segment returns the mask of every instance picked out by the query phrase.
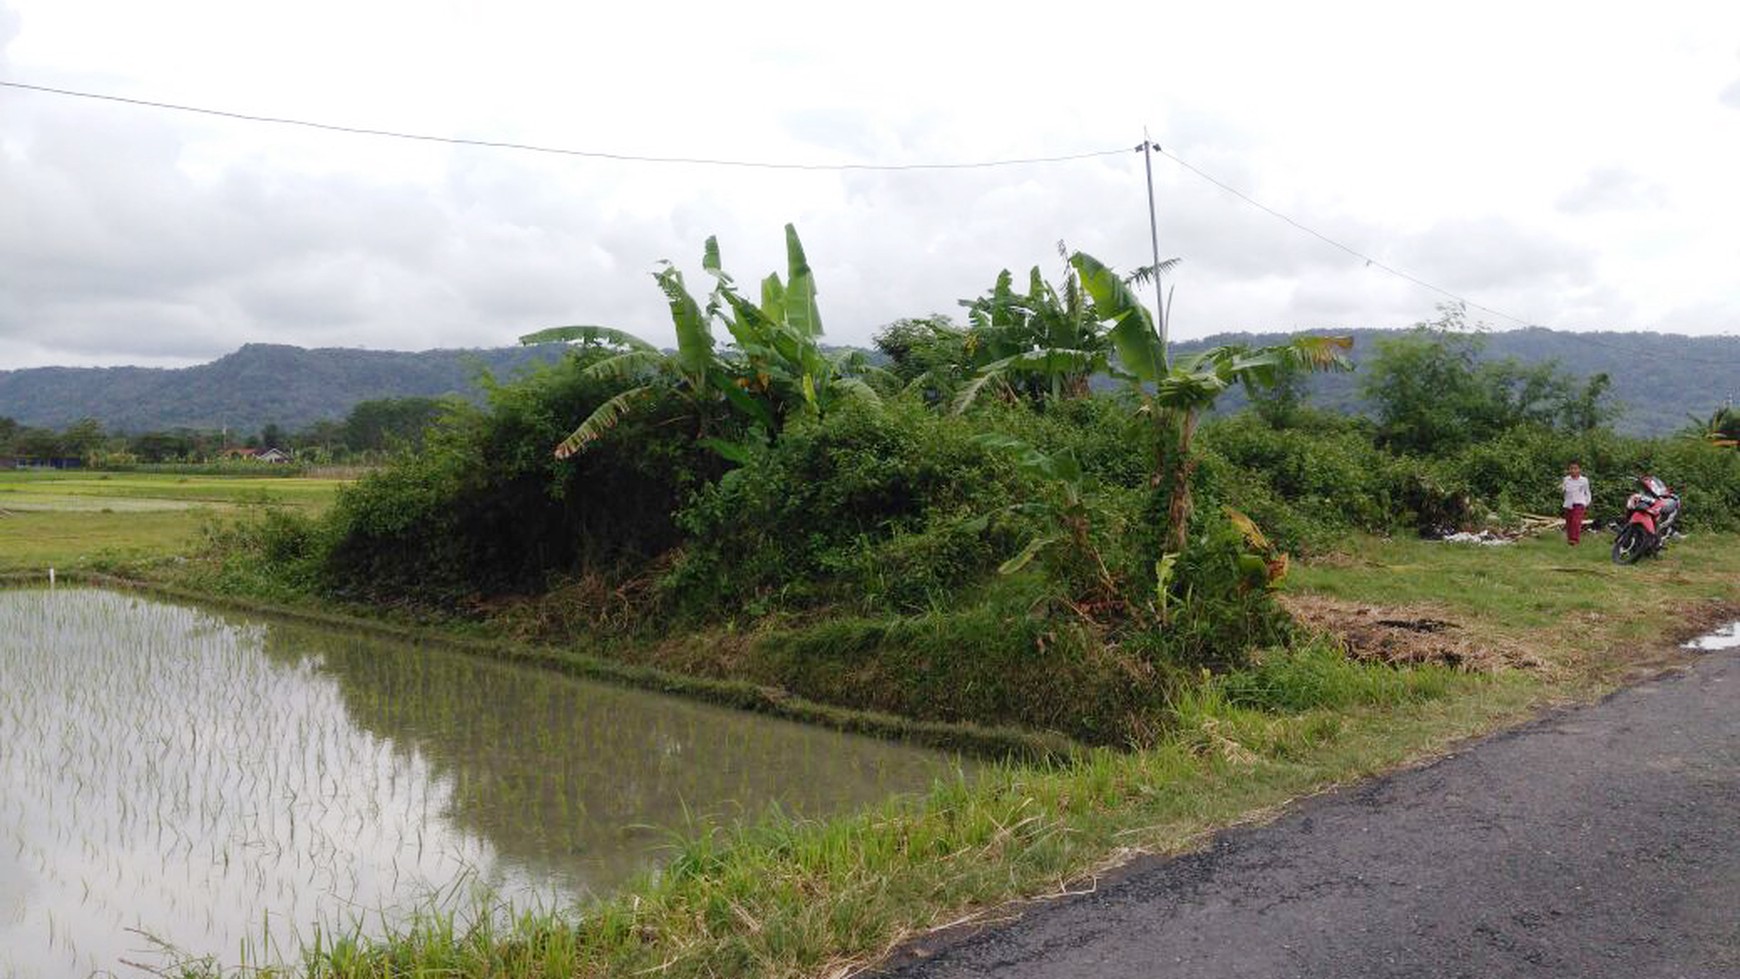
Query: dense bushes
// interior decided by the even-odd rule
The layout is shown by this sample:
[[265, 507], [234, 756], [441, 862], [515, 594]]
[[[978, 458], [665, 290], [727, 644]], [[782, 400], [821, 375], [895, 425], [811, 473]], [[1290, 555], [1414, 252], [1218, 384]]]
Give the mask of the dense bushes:
[[1248, 513], [1290, 547], [1317, 550], [1333, 545], [1353, 529], [1384, 533], [1408, 522], [1404, 474], [1394, 459], [1373, 446], [1368, 424], [1353, 419], [1312, 415], [1309, 425], [1285, 429], [1272, 428], [1250, 412], [1205, 425], [1199, 440], [1212, 457], [1204, 462], [1204, 496], [1221, 500]]
[[1467, 522], [1471, 509], [1468, 483], [1457, 466], [1391, 454], [1376, 447], [1369, 422], [1353, 418], [1304, 411], [1297, 427], [1276, 430], [1249, 412], [1205, 425], [1200, 439], [1206, 450], [1201, 472], [1204, 496], [1246, 512], [1287, 548], [1309, 554], [1340, 547], [1351, 530], [1381, 534], [1434, 530]]
[[1652, 472], [1680, 492], [1686, 505], [1683, 527], [1730, 530], [1740, 526], [1740, 453], [1695, 438], [1675, 437], [1644, 439], [1620, 436], [1604, 429], [1573, 435], [1539, 427], [1521, 426], [1431, 464], [1444, 480], [1458, 480], [1461, 490], [1480, 505], [1477, 509], [1506, 517], [1519, 513], [1557, 514], [1561, 506], [1560, 478], [1569, 462], [1577, 460], [1591, 479], [1594, 496], [1591, 517], [1608, 521], [1622, 516], [1625, 499], [1637, 488], [1632, 476]]
[[[985, 431], [1006, 432], [1045, 452], [1069, 451], [1079, 463], [1090, 544], [1123, 585], [1126, 603], [1139, 610], [1152, 579], [1131, 542], [1160, 530], [1148, 483], [1153, 451], [1128, 405], [1111, 398], [1056, 402], [1041, 409], [990, 403], [967, 418], [943, 415], [915, 400], [842, 407], [821, 419], [802, 420], [739, 467], [694, 442], [696, 406], [669, 394], [569, 460], [554, 460], [548, 448], [617, 388], [584, 372], [585, 359], [573, 357], [492, 389], [487, 411], [455, 406], [429, 434], [423, 451], [405, 454], [344, 492], [332, 513], [317, 527], [281, 514], [226, 541], [230, 551], [258, 553], [285, 583], [361, 600], [453, 607], [475, 597], [540, 593], [561, 577], [663, 575], [656, 593], [692, 622], [830, 606], [867, 614], [911, 614], [964, 602], [1027, 542], [1052, 532], [1057, 490], [977, 439]], [[1516, 426], [1444, 457], [1398, 457], [1377, 447], [1371, 422], [1302, 410], [1279, 429], [1249, 412], [1204, 424], [1199, 437], [1197, 537], [1210, 547], [1222, 506], [1247, 514], [1285, 549], [1309, 553], [1337, 547], [1349, 531], [1408, 532], [1558, 510], [1558, 474], [1575, 457], [1595, 479], [1597, 517], [1618, 516], [1633, 472], [1653, 471], [1684, 492], [1689, 528], [1740, 526], [1740, 453], [1694, 439], [1633, 440], [1600, 429], [1574, 435], [1538, 426]], [[1080, 597], [1084, 576], [1070, 572], [1065, 547], [1031, 567], [1050, 571], [1061, 599]], [[1217, 592], [1206, 551], [1182, 558], [1197, 598]], [[1187, 660], [1209, 660], [1204, 639], [1173, 643]], [[729, 432], [729, 417], [707, 419], [710, 432]]]
[[[1633, 472], [1654, 471], [1685, 493], [1688, 527], [1740, 526], [1740, 454], [1696, 439], [1641, 440], [1520, 423], [1433, 456], [1384, 450], [1374, 423], [1294, 407], [1266, 419], [1251, 412], [1204, 423], [1196, 440], [1195, 504], [1186, 549], [1156, 565], [1154, 543], [1169, 536], [1153, 424], [1120, 397], [1007, 404], [989, 398], [964, 417], [943, 413], [916, 394], [878, 404], [845, 400], [823, 413], [794, 416], [771, 443], [678, 386], [661, 389], [583, 451], [558, 461], [550, 449], [628, 381], [588, 374], [586, 352], [492, 389], [486, 409], [456, 405], [428, 432], [423, 445], [356, 483], [320, 521], [275, 511], [216, 532], [213, 585], [281, 598], [299, 593], [478, 613], [520, 595], [544, 639], [606, 633], [647, 650], [675, 635], [734, 637], [712, 660], [660, 662], [769, 685], [819, 700], [933, 720], [1029, 725], [1104, 744], [1138, 740], [1204, 668], [1229, 677], [1224, 695], [1269, 707], [1266, 676], [1288, 690], [1315, 685], [1342, 697], [1332, 656], [1276, 654], [1294, 639], [1271, 594], [1272, 578], [1285, 568], [1274, 548], [1308, 554], [1344, 546], [1350, 532], [1405, 533], [1558, 509], [1558, 474], [1576, 457], [1595, 480], [1597, 517], [1617, 516]], [[1361, 674], [1365, 697], [1391, 696], [1382, 676]], [[697, 437], [700, 432], [733, 443], [733, 463]], [[570, 613], [602, 600], [609, 614]]]
[[1570, 460], [1579, 460], [1595, 488], [1591, 516], [1605, 520], [1620, 517], [1635, 474], [1655, 473], [1685, 498], [1687, 528], [1724, 529], [1740, 528], [1740, 453], [1699, 439], [1682, 437], [1644, 439], [1617, 435], [1604, 428], [1576, 434], [1537, 425], [1518, 425], [1444, 455], [1429, 457], [1393, 455], [1374, 446], [1368, 424], [1354, 419], [1320, 418], [1299, 428], [1273, 429], [1249, 412], [1206, 424], [1200, 438], [1206, 453], [1199, 473], [1204, 497], [1242, 509], [1289, 547], [1310, 552], [1338, 546], [1350, 529], [1374, 533], [1427, 532], [1482, 524], [1493, 518], [1505, 523], [1522, 514], [1556, 515], [1562, 503], [1559, 482]]
[[824, 418], [791, 426], [778, 443], [747, 465], [698, 490], [676, 517], [688, 543], [665, 584], [685, 610], [726, 615], [805, 606], [823, 600], [844, 601], [865, 611], [909, 611], [930, 607], [984, 576], [1013, 548], [1010, 533], [970, 529], [969, 522], [1027, 493], [1009, 462], [973, 440], [974, 427], [961, 419], [942, 416], [913, 403], [884, 406], [848, 405]]
[[725, 467], [720, 458], [694, 444], [692, 408], [672, 400], [656, 403], [603, 439], [589, 453], [566, 460], [553, 459], [548, 448], [565, 436], [573, 421], [615, 393], [616, 385], [585, 374], [586, 359], [575, 355], [490, 390], [488, 411], [455, 406], [428, 433], [422, 451], [402, 453], [343, 492], [317, 534], [304, 535], [321, 550], [310, 556], [320, 591], [348, 599], [452, 607], [473, 598], [542, 591], [554, 578], [586, 569], [630, 573], [677, 544], [679, 534], [671, 515], [694, 488], [716, 478]]

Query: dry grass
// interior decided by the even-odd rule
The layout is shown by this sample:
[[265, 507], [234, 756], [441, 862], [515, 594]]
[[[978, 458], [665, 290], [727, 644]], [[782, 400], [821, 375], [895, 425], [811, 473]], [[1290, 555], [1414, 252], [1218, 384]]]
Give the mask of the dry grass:
[[1312, 594], [1282, 595], [1282, 605], [1302, 626], [1330, 637], [1353, 659], [1396, 665], [1436, 664], [1477, 672], [1494, 672], [1510, 668], [1538, 670], [1548, 667], [1547, 660], [1512, 638], [1471, 633], [1446, 606], [1436, 603], [1417, 603], [1395, 606], [1370, 604]]

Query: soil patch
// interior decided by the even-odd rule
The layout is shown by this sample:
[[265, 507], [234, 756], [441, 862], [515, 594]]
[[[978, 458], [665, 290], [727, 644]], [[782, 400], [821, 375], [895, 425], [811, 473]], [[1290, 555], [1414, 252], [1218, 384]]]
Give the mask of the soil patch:
[[1333, 637], [1353, 659], [1401, 665], [1435, 663], [1473, 672], [1491, 672], [1511, 668], [1538, 669], [1547, 665], [1539, 656], [1511, 641], [1471, 635], [1441, 607], [1428, 604], [1382, 606], [1306, 594], [1288, 594], [1280, 597], [1281, 604], [1305, 628]]

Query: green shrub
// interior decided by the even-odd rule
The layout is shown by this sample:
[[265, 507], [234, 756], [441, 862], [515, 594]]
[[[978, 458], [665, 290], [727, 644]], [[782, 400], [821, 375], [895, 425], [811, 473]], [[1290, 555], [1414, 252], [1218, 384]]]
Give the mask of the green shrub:
[[1281, 610], [1261, 573], [1254, 577], [1239, 559], [1252, 551], [1243, 534], [1218, 510], [1202, 507], [1197, 510], [1188, 548], [1179, 556], [1173, 573], [1165, 622], [1152, 632], [1131, 639], [1149, 660], [1194, 672], [1200, 669], [1220, 671], [1242, 667], [1253, 649], [1287, 641], [1291, 619]]
[[245, 595], [274, 601], [319, 591], [323, 580], [323, 563], [331, 545], [329, 524], [308, 516], [273, 506], [264, 506], [229, 520], [212, 521], [203, 528], [205, 552], [220, 559], [201, 573], [208, 577], [203, 583], [215, 591]]
[[684, 609], [699, 614], [759, 613], [774, 607], [797, 608], [827, 600], [855, 601], [868, 608], [912, 609], [979, 581], [1020, 544], [995, 522], [989, 534], [961, 532], [959, 525], [1005, 505], [1025, 492], [1008, 461], [973, 441], [974, 427], [963, 419], [938, 416], [920, 406], [896, 403], [881, 407], [848, 404], [819, 421], [791, 425], [776, 445], [697, 493], [675, 518], [687, 537], [684, 552], [664, 584]]
[[680, 539], [671, 513], [694, 487], [717, 475], [726, 465], [716, 454], [697, 445], [692, 436], [700, 424], [687, 405], [671, 397], [635, 414], [583, 453], [558, 461], [550, 452], [578, 419], [616, 392], [618, 385], [584, 374], [585, 360], [573, 356], [513, 383], [492, 388], [488, 412], [455, 413], [429, 434], [422, 452], [402, 455], [340, 496], [331, 516], [339, 528], [328, 571], [335, 590], [361, 597], [452, 604], [469, 596], [540, 592], [554, 576], [638, 566], [674, 547]]
[[1205, 424], [1198, 443], [1213, 460], [1201, 465], [1205, 494], [1247, 513], [1286, 547], [1308, 551], [1329, 547], [1354, 529], [1383, 533], [1407, 523], [1411, 512], [1406, 467], [1373, 445], [1369, 425], [1314, 412], [1302, 414], [1311, 424], [1276, 430], [1250, 412]]
[[587, 375], [588, 354], [577, 353], [505, 384], [490, 384], [487, 411], [451, 404], [417, 451], [404, 451], [339, 494], [334, 507], [316, 523], [273, 514], [214, 533], [210, 541], [234, 587], [296, 587], [306, 592], [364, 601], [455, 607], [482, 596], [540, 592], [558, 577], [601, 572], [632, 573], [676, 546], [680, 538], [671, 514], [695, 487], [717, 477], [727, 464], [694, 441], [699, 428], [733, 436], [728, 420], [695, 418], [692, 407], [673, 397], [651, 404], [579, 456], [557, 461], [551, 451], [575, 422], [620, 389], [620, 384]]
[[1728, 530], [1740, 524], [1740, 454], [1697, 439], [1681, 437], [1646, 439], [1621, 436], [1604, 429], [1573, 436], [1542, 427], [1520, 426], [1431, 464], [1443, 478], [1459, 480], [1478, 510], [1556, 515], [1561, 505], [1560, 478], [1569, 462], [1577, 459], [1591, 479], [1594, 498], [1590, 511], [1594, 519], [1613, 520], [1622, 516], [1625, 500], [1637, 487], [1633, 475], [1653, 472], [1681, 494], [1686, 506], [1683, 527]]
[[1691, 438], [1670, 438], [1659, 440], [1646, 468], [1666, 481], [1681, 497], [1685, 507], [1683, 527], [1724, 531], [1740, 529], [1740, 451], [1716, 446], [1704, 440]]
[[975, 409], [972, 418], [981, 430], [1000, 432], [1017, 437], [1048, 453], [1066, 449], [1073, 450], [1088, 478], [1098, 486], [1136, 488], [1145, 485], [1154, 467], [1154, 447], [1149, 441], [1152, 429], [1136, 412], [1136, 406], [1121, 394], [1046, 403], [1042, 409], [988, 402]]

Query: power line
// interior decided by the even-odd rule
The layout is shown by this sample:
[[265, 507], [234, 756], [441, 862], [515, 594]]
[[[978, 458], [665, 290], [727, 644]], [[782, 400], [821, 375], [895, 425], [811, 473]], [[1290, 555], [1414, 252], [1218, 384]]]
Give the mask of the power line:
[[1152, 144], [1153, 150], [1194, 174], [1251, 206], [1268, 214], [1378, 269], [1473, 308], [1528, 327], [1539, 326], [1533, 322], [1481, 304], [1394, 267], [1327, 236], [1285, 214], [1258, 201], [1164, 149], [1157, 144]]
[[[1120, 148], [1053, 156], [962, 162], [899, 164], [821, 164], [692, 157], [670, 157], [578, 149], [387, 130], [255, 114], [0, 80], [0, 87], [238, 120], [358, 135], [461, 146], [511, 150], [624, 162], [798, 171], [947, 171], [1050, 164], [1121, 155], [1129, 150]], [[1526, 327], [1539, 327], [1536, 323], [1472, 300], [1383, 262], [1326, 235], [1257, 200], [1150, 141], [1137, 149], [1149, 148], [1243, 202], [1375, 268], [1470, 307]], [[1590, 342], [1648, 358], [1660, 356], [1590, 338]]]
[[813, 164], [707, 158], [669, 157], [564, 148], [512, 142], [432, 135], [343, 125], [238, 112], [0, 80], [0, 87], [263, 123], [292, 126], [341, 133], [464, 146], [503, 149], [615, 161], [780, 170], [843, 171], [962, 170], [1057, 163], [1126, 154], [1127, 150], [1122, 148], [1055, 156], [947, 163], [889, 164]]
[[[1285, 214], [1258, 201], [1164, 149], [1156, 143], [1149, 143], [1153, 151], [1170, 159], [1178, 165], [1251, 206], [1268, 214], [1376, 268], [1473, 308], [1530, 328], [1543, 328], [1538, 324], [1476, 302], [1389, 265], [1325, 235]], [[1614, 343], [1584, 334], [1578, 334], [1581, 341], [1619, 351], [1641, 358], [1656, 360], [1672, 360], [1671, 356]]]

